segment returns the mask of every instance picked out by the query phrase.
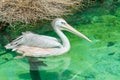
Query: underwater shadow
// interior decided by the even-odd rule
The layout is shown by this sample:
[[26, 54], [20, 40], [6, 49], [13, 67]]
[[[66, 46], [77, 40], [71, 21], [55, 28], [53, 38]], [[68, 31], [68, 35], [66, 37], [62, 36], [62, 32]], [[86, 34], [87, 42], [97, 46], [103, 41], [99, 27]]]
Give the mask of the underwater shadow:
[[33, 80], [70, 80], [72, 78], [72, 74], [74, 74], [69, 70], [65, 70], [60, 76], [58, 72], [48, 72], [45, 70], [40, 71], [39, 69], [38, 71], [36, 70], [33, 71], [29, 72], [31, 73], [20, 74], [19, 77], [20, 79], [25, 80], [30, 80], [28, 79]]
[[[28, 58], [29, 66], [29, 73], [21, 74], [19, 75], [20, 79], [27, 80], [31, 78], [31, 80], [70, 80], [67, 78], [71, 78], [72, 77], [71, 74], [73, 74], [71, 71], [66, 68], [63, 70], [52, 71], [50, 70], [49, 72], [49, 69], [53, 69], [52, 68], [50, 68], [47, 70], [42, 69], [42, 67], [48, 66], [49, 68], [49, 66], [44, 63], [44, 62], [39, 60], [35, 58]], [[53, 68], [54, 70], [55, 65], [53, 65]], [[60, 66], [59, 64], [58, 68]]]

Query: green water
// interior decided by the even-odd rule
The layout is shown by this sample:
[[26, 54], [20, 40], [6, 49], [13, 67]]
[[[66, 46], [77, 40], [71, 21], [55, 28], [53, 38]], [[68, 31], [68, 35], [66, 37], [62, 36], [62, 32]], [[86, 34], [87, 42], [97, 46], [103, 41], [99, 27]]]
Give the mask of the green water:
[[[39, 60], [43, 60], [44, 62], [47, 66], [40, 66], [38, 71], [39, 71], [42, 80], [120, 80], [120, 31], [120, 8], [116, 5], [114, 12], [109, 10], [109, 9], [98, 7], [97, 8], [93, 7], [88, 10], [83, 12], [79, 12], [68, 18], [66, 20], [79, 31], [86, 35], [87, 36], [92, 40], [92, 44], [70, 33], [66, 32], [64, 32], [69, 39], [71, 44], [71, 48], [69, 52], [63, 55], [55, 57], [49, 57], [44, 59], [42, 58], [38, 58]], [[28, 59], [26, 58], [18, 59], [14, 59], [14, 57], [18, 54], [15, 52], [7, 51], [2, 47], [4, 46], [0, 45], [1, 46], [0, 53], [1, 54], [0, 59], [0, 80], [32, 80], [30, 75]], [[45, 33], [44, 34], [55, 36], [57, 35], [54, 32], [50, 31]], [[38, 76], [37, 76], [33, 74], [34, 78], [37, 80]]]

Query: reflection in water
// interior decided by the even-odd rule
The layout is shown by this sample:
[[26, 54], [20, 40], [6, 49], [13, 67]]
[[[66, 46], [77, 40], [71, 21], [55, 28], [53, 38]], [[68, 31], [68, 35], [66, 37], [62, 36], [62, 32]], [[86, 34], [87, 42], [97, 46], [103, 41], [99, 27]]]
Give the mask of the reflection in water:
[[[66, 57], [67, 58], [63, 58], [51, 59], [45, 59], [41, 58], [43, 59], [40, 58], [39, 60], [36, 58], [28, 58], [28, 61], [30, 66], [30, 70], [28, 71], [30, 71], [30, 75], [32, 80], [42, 80], [41, 77], [41, 73], [45, 73], [45, 72], [53, 69], [54, 71], [55, 69], [59, 72], [50, 73], [52, 74], [49, 73], [50, 75], [54, 74], [55, 77], [56, 74], [56, 78], [54, 77], [52, 78], [58, 79], [56, 80], [61, 80], [62, 77], [63, 79], [62, 75], [63, 77], [62, 73], [63, 75], [64, 71], [67, 71], [68, 67], [70, 64], [70, 58]], [[47, 74], [47, 78], [48, 78], [48, 72], [45, 74]], [[43, 71], [38, 71], [41, 70]], [[70, 72], [69, 70], [68, 72]], [[51, 77], [53, 76], [49, 76]]]
[[[30, 75], [32, 80], [41, 80], [41, 79], [40, 75], [39, 70], [30, 70]], [[38, 68], [37, 66], [36, 69]], [[30, 66], [30, 68], [31, 68], [31, 67]]]
[[[43, 66], [43, 61], [38, 61], [37, 58], [28, 58], [28, 60], [30, 67], [30, 75], [32, 80], [41, 80], [40, 73], [39, 72], [39, 68], [37, 67], [42, 66]], [[36, 76], [37, 76], [37, 77], [36, 78]]]

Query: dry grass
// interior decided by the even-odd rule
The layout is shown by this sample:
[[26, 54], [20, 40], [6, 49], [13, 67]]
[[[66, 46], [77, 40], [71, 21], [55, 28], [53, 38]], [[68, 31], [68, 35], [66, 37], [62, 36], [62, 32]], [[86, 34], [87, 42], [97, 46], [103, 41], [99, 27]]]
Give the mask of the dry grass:
[[70, 11], [76, 6], [81, 3], [81, 0], [1, 0], [0, 3], [0, 19], [1, 21], [5, 21], [9, 23], [16, 21], [30, 22], [34, 22], [38, 20], [48, 20], [54, 17], [57, 17], [62, 15], [66, 15], [72, 12]]

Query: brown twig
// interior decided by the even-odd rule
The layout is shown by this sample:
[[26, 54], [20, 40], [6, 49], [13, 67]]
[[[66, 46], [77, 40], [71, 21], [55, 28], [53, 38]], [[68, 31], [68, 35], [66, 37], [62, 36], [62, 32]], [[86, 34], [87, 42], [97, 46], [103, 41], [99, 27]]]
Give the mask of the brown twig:
[[5, 1], [1, 1], [0, 4], [1, 5], [0, 8], [0, 20], [6, 21], [10, 23], [16, 21], [32, 22], [34, 21], [41, 20], [45, 20], [50, 19], [54, 17], [56, 17], [70, 13], [71, 13], [71, 10], [76, 6], [82, 2], [78, 0], [33, 0], [35, 1], [31, 0], [3, 0]]

